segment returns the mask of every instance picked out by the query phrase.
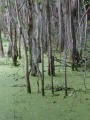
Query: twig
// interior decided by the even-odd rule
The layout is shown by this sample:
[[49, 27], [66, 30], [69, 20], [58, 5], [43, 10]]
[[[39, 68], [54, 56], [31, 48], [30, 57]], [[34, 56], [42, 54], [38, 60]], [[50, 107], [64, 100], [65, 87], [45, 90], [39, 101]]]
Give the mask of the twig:
[[79, 28], [81, 26], [83, 19], [87, 13], [90, 8], [90, 5], [83, 15], [80, 22], [79, 23]]

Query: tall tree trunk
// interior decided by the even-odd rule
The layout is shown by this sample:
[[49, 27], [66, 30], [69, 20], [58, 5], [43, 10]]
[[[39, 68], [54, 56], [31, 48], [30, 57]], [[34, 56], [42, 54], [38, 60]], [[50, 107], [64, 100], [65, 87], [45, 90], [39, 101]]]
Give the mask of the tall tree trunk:
[[14, 31], [14, 38], [12, 51], [12, 55], [13, 65], [17, 66], [17, 59], [18, 55], [17, 44], [17, 32], [16, 28], [17, 29], [15, 24]]
[[12, 46], [13, 42], [12, 37], [12, 28], [11, 17], [10, 19], [11, 15], [11, 7], [10, 0], [8, 1], [6, 1], [6, 7], [7, 5], [6, 10], [6, 15], [7, 23], [7, 27], [9, 35], [9, 39], [8, 48], [8, 56], [11, 57], [12, 55]]
[[65, 8], [63, 14], [64, 12], [64, 16], [65, 28], [65, 43], [64, 56], [65, 57], [64, 60], [64, 75], [65, 89], [65, 98], [67, 95], [67, 76], [66, 65], [66, 61], [67, 53], [66, 55], [67, 51], [67, 37], [68, 39], [67, 32], [67, 14], [68, 6], [68, 2], [64, 0], [63, 2], [65, 3], [65, 7], [64, 5]]
[[37, 74], [37, 58], [36, 45], [36, 38], [33, 38], [32, 36], [31, 41], [31, 62], [30, 60], [31, 64], [30, 62], [31, 68], [31, 75], [34, 76]]
[[[87, 14], [86, 14], [84, 19], [83, 22], [83, 35], [84, 37], [83, 36], [84, 42], [84, 47], [86, 50], [87, 38]], [[86, 6], [84, 0], [82, 0], [84, 10], [84, 14], [86, 11]]]
[[22, 56], [21, 55], [21, 29], [19, 27], [19, 40], [18, 53], [18, 54], [20, 60]]
[[52, 94], [54, 94], [53, 80], [53, 72], [54, 74], [53, 69], [54, 71], [52, 64], [53, 66], [52, 61], [52, 53], [51, 40], [51, 28], [50, 15], [50, 4], [48, 0], [46, 0], [46, 6], [47, 20], [47, 33], [48, 47], [48, 62], [49, 60], [48, 69], [50, 71], [48, 71], [51, 76], [51, 87], [52, 85], [51, 89], [52, 87], [51, 91], [52, 89]]
[[73, 12], [71, 8], [71, 0], [67, 1], [66, 1], [65, 5], [66, 3], [66, 7], [64, 4], [65, 1], [61, 1], [64, 3], [62, 3], [63, 7], [63, 11], [64, 15], [64, 17], [66, 13], [67, 27], [66, 25], [67, 29], [67, 42], [70, 53], [70, 57], [72, 64], [72, 70], [74, 70], [74, 67], [76, 69], [77, 64], [79, 60], [79, 54], [77, 50], [76, 49], [76, 40], [75, 31], [73, 19]]
[[44, 29], [45, 31], [43, 22], [44, 16], [44, 2], [45, 4], [44, 0], [42, 2], [41, 18], [41, 24], [42, 22], [41, 27], [42, 28], [41, 31], [42, 29], [41, 34], [41, 48], [42, 62], [42, 96], [46, 95], [45, 94], [44, 89], [44, 48], [45, 50], [44, 45]]
[[[78, 32], [78, 36], [80, 43], [80, 56], [82, 59], [82, 38], [81, 33], [82, 27], [80, 25]], [[78, 23], [80, 23], [80, 16], [81, 18], [80, 13], [80, 0], [78, 0]]]
[[65, 34], [64, 27], [63, 16], [62, 5], [60, 0], [58, 0], [58, 5], [59, 3], [58, 7], [58, 11], [59, 21], [59, 47], [61, 53], [64, 49], [64, 38]]
[[[36, 2], [35, 3], [34, 5], [33, 2], [34, 1], [30, 1], [28, 0], [29, 10], [29, 27], [28, 31], [29, 41], [30, 55], [30, 63], [31, 71], [31, 75], [34, 76], [37, 74], [37, 53], [38, 55], [37, 50], [37, 45], [35, 45], [39, 43], [37, 43], [38, 41], [38, 26], [37, 28], [38, 25], [37, 18], [38, 20], [37, 16], [38, 12], [37, 11], [36, 4], [35, 6]], [[34, 12], [35, 11], [37, 12]]]
[[19, 13], [17, 0], [15, 0], [16, 10], [18, 22], [19, 27], [21, 30], [21, 36], [23, 41], [24, 49], [25, 54], [24, 52], [25, 58], [25, 75], [26, 79], [27, 91], [29, 93], [31, 93], [31, 88], [29, 78], [29, 74], [28, 65], [29, 67], [28, 60], [27, 50], [25, 38], [23, 33], [22, 26], [21, 26]]
[[1, 28], [0, 30], [0, 56], [3, 57], [4, 57], [4, 51], [2, 41], [1, 32]]

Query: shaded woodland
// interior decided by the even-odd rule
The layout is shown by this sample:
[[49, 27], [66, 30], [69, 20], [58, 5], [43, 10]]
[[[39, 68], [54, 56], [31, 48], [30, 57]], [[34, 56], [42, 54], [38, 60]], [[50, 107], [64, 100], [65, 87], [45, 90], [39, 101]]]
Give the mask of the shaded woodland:
[[90, 113], [89, 115], [90, 107], [90, 0], [0, 0], [0, 120], [90, 120]]
[[[32, 89], [31, 80], [31, 76], [36, 76], [37, 80], [38, 92], [41, 92], [44, 97], [45, 93], [45, 90], [44, 92], [45, 87], [44, 82], [45, 84], [45, 74], [44, 76], [45, 68], [44, 70], [45, 62], [45, 56], [47, 56], [48, 62], [47, 72], [50, 77], [51, 89], [52, 94], [54, 95], [54, 87], [53, 78], [56, 74], [55, 70], [57, 66], [55, 62], [59, 63], [58, 66], [63, 66], [64, 74], [63, 78], [64, 80], [64, 88], [65, 92], [65, 96], [67, 96], [68, 87], [67, 84], [67, 68], [69, 67], [73, 70], [71, 71], [76, 71], [83, 66], [85, 67], [85, 74], [86, 72], [86, 67], [89, 66], [90, 62], [89, 52], [90, 52], [89, 48], [90, 36], [89, 38], [90, 26], [90, 1], [88, 0], [12, 0], [1, 0], [0, 3], [0, 52], [0, 56], [6, 58], [6, 59], [10, 58], [12, 59], [12, 63], [15, 67], [19, 66], [18, 61], [19, 59], [23, 59], [24, 57], [25, 69], [25, 75], [27, 91], [29, 93], [31, 93], [31, 87]], [[8, 49], [7, 52], [4, 52], [2, 35], [5, 39], [8, 45]], [[85, 80], [84, 82], [85, 91], [86, 91]]]

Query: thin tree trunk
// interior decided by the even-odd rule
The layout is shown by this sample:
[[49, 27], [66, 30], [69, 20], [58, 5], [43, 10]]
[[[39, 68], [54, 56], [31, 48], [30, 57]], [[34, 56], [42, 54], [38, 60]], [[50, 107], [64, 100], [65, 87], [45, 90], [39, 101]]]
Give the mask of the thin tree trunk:
[[1, 28], [0, 30], [0, 56], [3, 57], [4, 57], [4, 51], [2, 41], [1, 32]]
[[63, 19], [63, 15], [61, 2], [62, 1], [58, 0], [59, 6], [58, 5], [58, 9], [59, 23], [59, 46], [60, 52], [62, 52], [64, 48], [64, 23], [62, 19]]
[[[80, 43], [80, 58], [82, 58], [82, 33], [81, 35], [82, 26], [80, 26], [78, 32], [78, 36]], [[78, 0], [78, 23], [80, 23], [80, 0]]]
[[[63, 0], [62, 0], [63, 10], [64, 16], [65, 30], [65, 43], [64, 56], [64, 75], [65, 89], [65, 98], [67, 95], [67, 74], [66, 65], [66, 61], [67, 53], [66, 55], [67, 51], [67, 42], [68, 40], [66, 39], [72, 40], [68, 38], [72, 36], [69, 36], [68, 37], [68, 32], [69, 34], [70, 35], [70, 29], [68, 29], [68, 24], [67, 24], [69, 20], [68, 14], [69, 14], [68, 8], [69, 6], [69, 1]], [[70, 27], [70, 26], [69, 25], [69, 27]], [[70, 47], [71, 49], [71, 46]]]
[[48, 47], [48, 54], [49, 58], [48, 56], [49, 61], [48, 59], [49, 63], [48, 67], [51, 67], [49, 69], [51, 77], [51, 86], [52, 94], [54, 94], [53, 80], [53, 73], [55, 73], [51, 71], [53, 71], [52, 64], [52, 53], [51, 40], [51, 28], [50, 15], [50, 4], [48, 0], [46, 0], [46, 6], [47, 20], [47, 33]]
[[42, 2], [41, 18], [41, 24], [42, 22], [41, 26], [42, 30], [41, 35], [41, 48], [42, 62], [42, 96], [46, 95], [45, 94], [44, 89], [44, 27], [43, 23], [44, 13], [43, 9], [44, 5], [44, 0]]
[[[86, 49], [87, 39], [87, 14], [85, 15], [84, 24], [83, 22], [84, 26], [84, 42], [85, 40], [84, 44], [84, 48]], [[86, 12], [86, 5], [84, 4], [84, 0], [81, 2], [83, 3], [84, 13]]]
[[14, 34], [15, 37], [14, 38], [12, 51], [12, 55], [13, 65], [17, 66], [17, 59], [18, 55], [17, 44], [17, 34], [16, 30], [17, 32], [16, 27], [15, 25], [14, 30], [15, 36]]
[[66, 56], [67, 52], [67, 32], [66, 27], [67, 29], [66, 25], [67, 27], [67, 19], [65, 14], [65, 44], [64, 57], [65, 55], [64, 62], [64, 66], [65, 70], [64, 71], [64, 75], [65, 87], [65, 96], [67, 96], [67, 76], [66, 63], [66, 58], [67, 54]]
[[27, 91], [29, 93], [31, 93], [31, 88], [29, 78], [29, 74], [28, 65], [29, 67], [28, 60], [27, 49], [25, 40], [24, 36], [21, 25], [20, 20], [20, 18], [18, 8], [17, 0], [15, 0], [16, 9], [18, 22], [19, 27], [21, 30], [21, 35], [23, 42], [24, 46], [24, 50], [25, 54], [24, 52], [25, 56], [25, 75], [26, 79]]
[[18, 54], [20, 60], [21, 58], [21, 29], [19, 29], [19, 41]]
[[9, 39], [8, 48], [8, 57], [11, 57], [12, 55], [12, 46], [13, 42], [12, 33], [12, 25], [10, 17], [11, 17], [11, 7], [10, 0], [8, 1], [6, 1], [6, 7], [7, 5], [6, 11], [7, 19], [6, 17], [7, 21], [7, 27], [9, 35]]

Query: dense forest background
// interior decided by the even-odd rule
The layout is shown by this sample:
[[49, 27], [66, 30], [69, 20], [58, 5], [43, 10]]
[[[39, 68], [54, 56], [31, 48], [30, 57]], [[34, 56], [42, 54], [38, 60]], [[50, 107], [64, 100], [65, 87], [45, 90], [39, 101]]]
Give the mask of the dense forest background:
[[[90, 65], [90, 0], [0, 0], [0, 57], [1, 73], [0, 71], [1, 79], [1, 85], [6, 87], [5, 84], [10, 85], [16, 89], [18, 86], [20, 89], [23, 87], [27, 88], [27, 92], [30, 93], [35, 94], [34, 101], [38, 95], [41, 100], [45, 102], [45, 99], [50, 100], [50, 94], [54, 99], [53, 103], [57, 104], [56, 100], [58, 102], [62, 95], [64, 100], [65, 97], [69, 103], [69, 99], [72, 101], [72, 98], [66, 98], [72, 96], [73, 96], [73, 101], [71, 104], [70, 111], [73, 111], [75, 101], [78, 97], [76, 96], [81, 95], [79, 100], [81, 104], [82, 100], [81, 91], [84, 95], [85, 100], [89, 100], [90, 93], [89, 78], [90, 78], [89, 74], [90, 70], [89, 71]], [[16, 111], [13, 111], [14, 119], [23, 119], [16, 117]], [[16, 80], [13, 82], [8, 80], [10, 76], [10, 80]], [[47, 96], [47, 92], [51, 92], [48, 97]], [[26, 100], [27, 96], [24, 91], [25, 98]], [[61, 100], [63, 104], [67, 102]], [[54, 120], [55, 118], [50, 117], [50, 119]], [[86, 92], [89, 96], [86, 98]], [[41, 98], [41, 95], [47, 98]], [[40, 115], [39, 118], [44, 120]], [[25, 81], [20, 81], [19, 80], [23, 79]], [[21, 83], [14, 83], [17, 81]], [[55, 97], [59, 96], [59, 98], [55, 98]], [[40, 105], [40, 104], [36, 104], [36, 106]], [[23, 108], [26, 110], [26, 106]], [[16, 71], [13, 73], [14, 69]], [[37, 92], [41, 94], [36, 94]], [[67, 109], [63, 109], [65, 110], [61, 112], [63, 112]], [[47, 117], [44, 119], [47, 120]], [[84, 119], [80, 115], [81, 118]], [[74, 120], [73, 118], [70, 120]], [[59, 114], [62, 116], [64, 115]], [[7, 79], [7, 81], [4, 80]], [[56, 119], [59, 120], [59, 118]], [[78, 120], [78, 116], [77, 119]], [[87, 119], [88, 120], [88, 116]]]
[[[12, 58], [13, 65], [17, 66], [18, 60], [18, 56], [20, 60], [22, 58], [21, 47], [23, 44], [23, 49], [25, 60], [25, 72], [27, 88], [27, 91], [31, 93], [31, 89], [29, 77], [30, 73], [33, 77], [34, 76], [38, 74], [38, 76], [42, 81], [42, 95], [44, 95], [44, 54], [46, 54], [48, 58], [48, 73], [51, 77], [51, 82], [52, 94], [54, 94], [53, 83], [53, 77], [55, 74], [55, 68], [54, 61], [56, 61], [60, 63], [60, 64], [64, 64], [65, 70], [65, 84], [66, 96], [67, 94], [67, 86], [66, 73], [67, 55], [70, 56], [70, 59], [72, 70], [76, 70], [78, 69], [76, 68], [81, 66], [82, 62], [86, 62], [86, 59], [89, 59], [89, 55], [85, 56], [83, 51], [84, 51], [88, 50], [88, 46], [89, 40], [87, 39], [89, 35], [89, 30], [90, 8], [89, 4], [90, 5], [89, 1], [71, 0], [65, 1], [55, 0], [57, 1], [52, 0], [48, 1], [40, 0], [31, 1], [27, 0], [27, 1], [22, 0], [16, 1], [9, 0], [5, 1], [1, 1], [0, 8], [1, 8], [0, 15], [1, 13], [0, 26], [0, 34], [3, 34], [8, 44], [8, 50], [6, 55], [4, 51], [2, 43], [2, 37], [0, 37], [0, 53], [1, 57], [5, 57], [7, 56]], [[42, 63], [42, 68], [40, 71], [39, 64], [41, 61]], [[38, 92], [39, 90], [39, 80], [38, 82]], [[58, 54], [61, 57], [57, 57]], [[63, 59], [62, 55], [64, 55]], [[57, 54], [56, 56], [54, 55]]]

